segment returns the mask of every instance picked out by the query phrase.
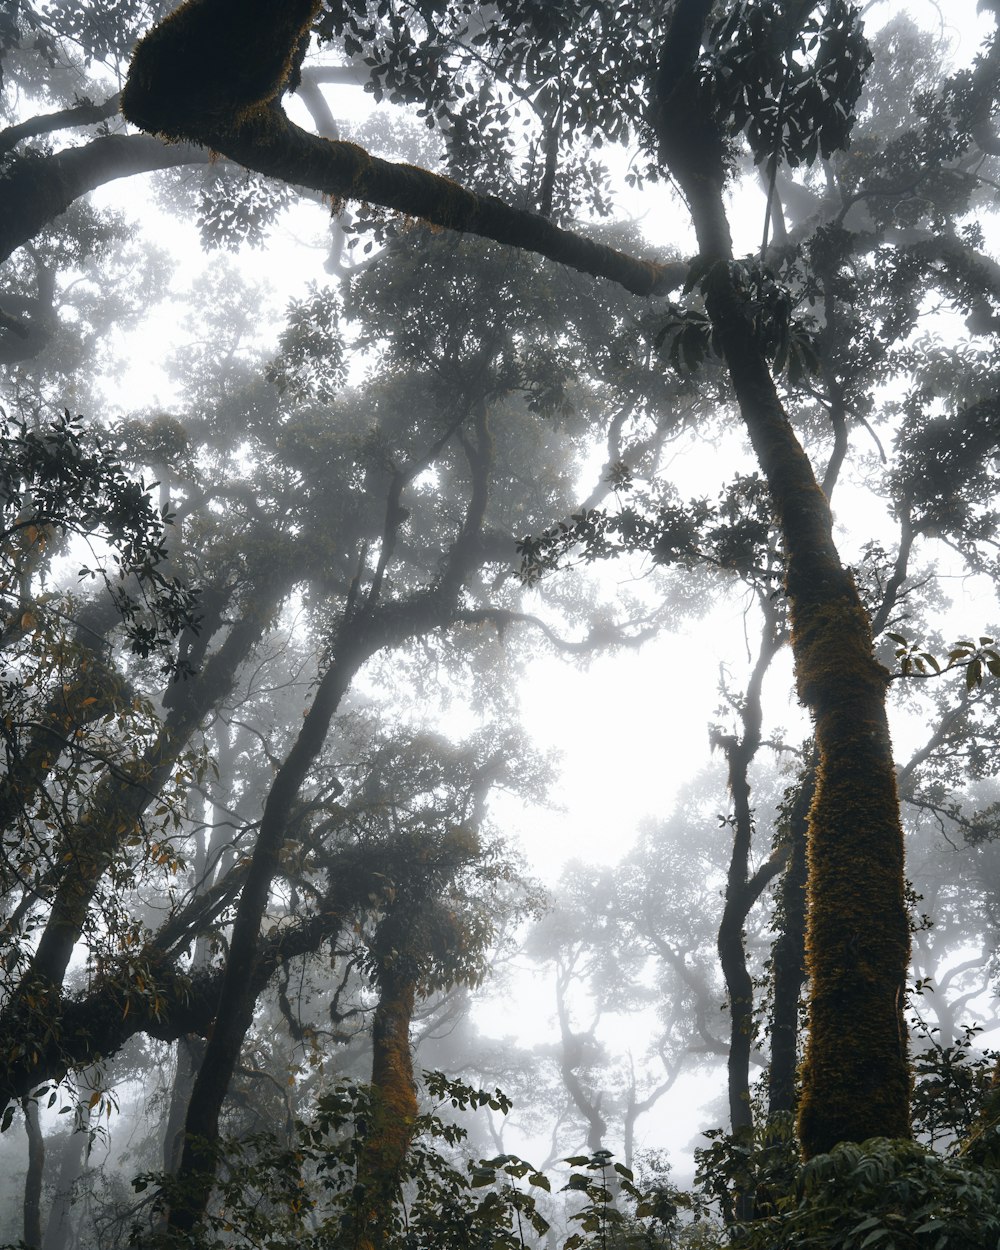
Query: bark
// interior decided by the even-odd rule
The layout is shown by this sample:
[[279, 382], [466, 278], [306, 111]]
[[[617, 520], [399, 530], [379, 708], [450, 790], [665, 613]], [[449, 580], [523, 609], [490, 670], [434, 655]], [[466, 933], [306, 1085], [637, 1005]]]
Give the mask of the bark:
[[839, 1141], [909, 1134], [908, 1077], [902, 997], [910, 951], [904, 892], [902, 830], [885, 705], [888, 673], [875, 661], [870, 623], [850, 574], [843, 568], [833, 541], [831, 511], [782, 408], [726, 263], [715, 268], [706, 303], [718, 332], [744, 420], [769, 485], [786, 552], [786, 584], [799, 695], [813, 715], [818, 756], [817, 785], [809, 823], [809, 913], [807, 955], [811, 980], [810, 1027], [799, 1122], [806, 1155], [828, 1150]]
[[414, 977], [404, 968], [383, 968], [379, 975], [380, 995], [373, 1022], [372, 1088], [374, 1104], [372, 1120], [359, 1160], [358, 1180], [363, 1189], [356, 1239], [357, 1250], [383, 1250], [389, 1233], [403, 1165], [412, 1140], [414, 1123], [418, 1112], [409, 1036], [415, 1001]]
[[318, 138], [291, 123], [276, 103], [288, 77], [300, 38], [307, 35], [317, 7], [311, 0], [275, 5], [268, 0], [193, 0], [174, 12], [138, 44], [121, 100], [125, 116], [144, 130], [170, 138], [198, 142], [260, 173], [320, 192], [337, 202], [356, 200], [388, 208], [443, 228], [469, 233], [537, 253], [593, 276], [609, 278], [637, 294], [662, 294], [684, 283], [686, 264], [644, 262], [556, 226], [539, 214], [513, 208], [493, 196], [476, 194], [449, 179], [409, 165], [384, 161], [354, 144]]
[[799, 695], [814, 717], [818, 762], [816, 790], [809, 818], [809, 908], [807, 958], [811, 982], [809, 1039], [804, 1068], [798, 1128], [806, 1157], [831, 1149], [838, 1141], [909, 1135], [909, 1079], [902, 1001], [909, 956], [909, 937], [904, 894], [902, 829], [885, 705], [888, 674], [874, 659], [871, 626], [850, 573], [843, 567], [833, 541], [830, 507], [782, 406], [731, 267], [732, 250], [722, 195], [723, 169], [711, 142], [694, 147], [678, 129], [709, 109], [700, 92], [691, 57], [689, 69], [659, 106], [660, 133], [667, 163], [689, 201], [707, 277], [703, 285], [706, 304], [753, 447], [767, 481], [784, 547], [792, 645]]
[[42, 1243], [41, 1197], [45, 1155], [44, 1140], [39, 1121], [38, 1103], [29, 1097], [22, 1100], [28, 1146], [28, 1163], [23, 1196], [23, 1225], [25, 1246], [32, 1250], [40, 1250]]
[[798, 1064], [798, 1026], [801, 989], [805, 980], [806, 858], [808, 815], [813, 799], [815, 780], [815, 759], [813, 759], [795, 794], [788, 816], [787, 832], [788, 858], [780, 889], [777, 909], [779, 933], [772, 949], [773, 1002], [771, 1024], [771, 1058], [768, 1076], [768, 1116], [794, 1112], [796, 1108], [796, 1080]]

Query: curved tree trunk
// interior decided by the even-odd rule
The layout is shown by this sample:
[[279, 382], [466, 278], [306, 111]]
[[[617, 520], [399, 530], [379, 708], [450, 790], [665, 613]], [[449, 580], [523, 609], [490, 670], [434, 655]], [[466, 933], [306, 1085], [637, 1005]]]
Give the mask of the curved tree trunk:
[[909, 954], [909, 934], [904, 895], [903, 838], [885, 702], [889, 674], [875, 660], [870, 622], [850, 574], [841, 562], [833, 540], [830, 505], [785, 413], [732, 268], [732, 245], [723, 197], [725, 178], [722, 142], [694, 71], [710, 0], [680, 0], [664, 50], [657, 115], [663, 156], [689, 201], [706, 275], [703, 286], [708, 311], [755, 454], [767, 481], [784, 548], [791, 637], [799, 695], [814, 717], [818, 761], [816, 789], [809, 817], [807, 965], [811, 977], [809, 1031], [798, 1126], [805, 1156], [830, 1150], [838, 1141], [909, 1135], [909, 1076], [902, 1004]]
[[257, 995], [254, 975], [260, 929], [290, 815], [308, 771], [324, 745], [331, 720], [356, 670], [366, 656], [355, 654], [349, 662], [345, 655], [331, 663], [320, 682], [298, 738], [276, 776], [265, 803], [259, 834], [239, 901], [214, 1025], [193, 1088], [185, 1125], [185, 1138], [177, 1177], [178, 1189], [169, 1217], [169, 1228], [176, 1233], [190, 1234], [204, 1214], [214, 1182], [220, 1113], [246, 1033], [251, 1023]]

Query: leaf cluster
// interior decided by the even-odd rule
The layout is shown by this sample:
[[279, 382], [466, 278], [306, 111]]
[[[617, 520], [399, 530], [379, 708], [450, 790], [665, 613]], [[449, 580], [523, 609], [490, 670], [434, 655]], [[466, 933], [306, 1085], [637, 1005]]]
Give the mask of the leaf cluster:
[[769, 578], [770, 506], [763, 480], [756, 474], [738, 476], [721, 494], [716, 504], [698, 498], [682, 505], [657, 494], [637, 490], [615, 465], [619, 489], [634, 491], [636, 502], [613, 511], [602, 508], [585, 509], [534, 537], [525, 535], [516, 546], [521, 559], [520, 574], [523, 581], [532, 585], [546, 572], [558, 569], [572, 553], [586, 563], [636, 552], [647, 554], [655, 565], [710, 566], [742, 575]]
[[915, 1130], [933, 1145], [937, 1140], [947, 1144], [968, 1139], [977, 1126], [990, 1092], [994, 1072], [1000, 1053], [990, 1049], [980, 1050], [975, 1046], [976, 1035], [983, 1031], [980, 1025], [971, 1024], [963, 1025], [959, 1039], [945, 1047], [934, 1036], [936, 1029], [920, 1024], [918, 1029], [927, 1045], [915, 1053], [913, 1060], [914, 1088], [912, 1105]]
[[1000, 1236], [1000, 1174], [963, 1158], [945, 1158], [909, 1141], [877, 1138], [861, 1143], [845, 1142], [801, 1165], [791, 1194], [777, 1201], [775, 1214], [735, 1229], [735, 1244], [743, 1250], [856, 1250], [992, 1250]]
[[819, 153], [825, 159], [848, 145], [855, 109], [871, 57], [856, 7], [844, 0], [836, 0], [812, 11], [804, 21], [796, 21], [795, 7], [773, 0], [747, 0], [727, 7], [711, 28], [708, 53], [701, 66], [703, 85], [731, 134], [745, 132], [755, 162], [783, 161], [792, 166], [814, 163]]
[[80, 578], [102, 578], [122, 618], [131, 650], [144, 658], [156, 653], [167, 671], [177, 670], [171, 644], [182, 629], [197, 629], [197, 592], [163, 570], [167, 561], [165, 529], [171, 518], [159, 514], [146, 484], [133, 478], [103, 436], [66, 410], [39, 429], [0, 411], [0, 592], [9, 601], [19, 599], [22, 580], [45, 561], [46, 550], [53, 539], [73, 536], [110, 549], [118, 569], [112, 577], [101, 559], [79, 569]]
[[[795, 315], [795, 302], [791, 290], [766, 268], [752, 261], [744, 260], [729, 263], [729, 272], [742, 298], [741, 302], [756, 343], [777, 374], [786, 373], [792, 388], [804, 385], [819, 369], [819, 337], [814, 318]], [[679, 374], [694, 374], [710, 356], [721, 360], [723, 353], [717, 330], [702, 307], [671, 304], [653, 339], [653, 348]], [[688, 289], [711, 277], [694, 266]]]

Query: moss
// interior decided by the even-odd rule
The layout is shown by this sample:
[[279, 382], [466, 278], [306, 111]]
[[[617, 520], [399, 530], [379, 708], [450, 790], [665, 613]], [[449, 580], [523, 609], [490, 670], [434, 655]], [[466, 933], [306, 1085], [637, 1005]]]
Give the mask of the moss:
[[266, 111], [289, 79], [299, 42], [308, 32], [319, 7], [317, 0], [188, 0], [157, 26], [137, 44], [120, 105], [125, 118], [146, 130], [173, 139], [206, 139], [227, 131]]
[[399, 1185], [399, 1178], [411, 1141], [418, 1110], [409, 1040], [409, 1029], [414, 1007], [415, 987], [411, 977], [383, 969], [379, 1002], [373, 1024], [373, 1055], [372, 1084], [375, 1101], [375, 1110], [359, 1168], [359, 1182], [364, 1186], [365, 1196], [358, 1246], [360, 1250], [380, 1250], [384, 1243]]
[[819, 759], [816, 790], [809, 816], [808, 850], [809, 872], [806, 962], [811, 984], [809, 1028], [799, 1126], [806, 1156], [830, 1150], [839, 1140], [861, 1141], [878, 1134], [907, 1137], [909, 1076], [901, 1005], [910, 946], [904, 892], [903, 844], [893, 761], [884, 706], [887, 673], [873, 658], [869, 620], [855, 594], [799, 606], [793, 637], [800, 694], [814, 712]]

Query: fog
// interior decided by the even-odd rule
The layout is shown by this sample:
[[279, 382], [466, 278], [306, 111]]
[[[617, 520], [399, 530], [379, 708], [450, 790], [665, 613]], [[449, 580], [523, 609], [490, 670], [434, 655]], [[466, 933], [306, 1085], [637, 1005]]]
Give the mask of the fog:
[[2, 958], [0, 962], [0, 1246], [80, 1250], [306, 1246], [317, 1250], [925, 1247], [994, 1250], [1000, 1242], [997, 966], [1000, 871], [1000, 551], [998, 6], [868, 3], [494, 4], [187, 2], [21, 1], [0, 6], [0, 661]]

